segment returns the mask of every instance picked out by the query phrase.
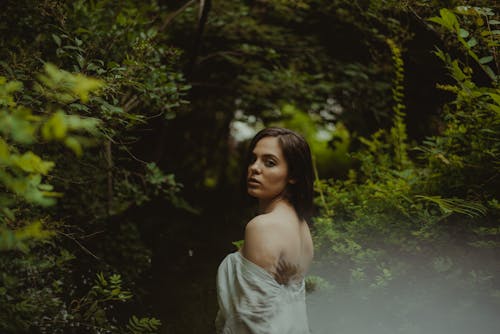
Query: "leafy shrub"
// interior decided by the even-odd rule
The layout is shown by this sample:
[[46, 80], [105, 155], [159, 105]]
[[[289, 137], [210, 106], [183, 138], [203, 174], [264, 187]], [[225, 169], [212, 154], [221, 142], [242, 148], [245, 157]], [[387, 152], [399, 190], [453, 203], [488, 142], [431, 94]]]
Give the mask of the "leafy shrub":
[[[403, 99], [403, 64], [398, 46], [389, 39], [388, 44], [392, 51], [395, 70], [393, 124], [390, 130], [381, 129], [368, 138], [359, 138], [365, 147], [354, 154], [360, 165], [359, 170], [350, 170], [348, 180], [317, 180], [318, 203], [324, 213], [315, 220], [315, 240], [323, 277], [327, 278], [336, 286], [349, 291], [351, 300], [357, 300], [358, 305], [383, 306], [383, 311], [398, 315], [396, 323], [384, 319], [382, 313], [377, 320], [380, 327], [390, 331], [412, 332], [406, 325], [417, 331], [434, 330], [427, 324], [412, 324], [412, 313], [419, 312], [439, 302], [447, 294], [456, 295], [443, 316], [459, 325], [467, 318], [469, 308], [460, 308], [466, 304], [472, 308], [481, 307], [481, 303], [498, 306], [498, 279], [500, 271], [494, 260], [500, 249], [497, 191], [500, 187], [498, 180], [499, 142], [498, 144], [500, 99], [497, 76], [472, 50], [477, 45], [458, 38], [461, 45], [466, 48], [464, 56], [477, 61], [478, 69], [488, 74], [492, 87], [475, 84], [472, 67], [440, 50], [435, 52], [448, 69], [455, 84], [437, 86], [455, 94], [455, 99], [443, 106], [441, 134], [425, 139], [419, 146], [411, 148], [407, 142]], [[451, 11], [445, 9], [430, 20], [445, 26], [459, 36], [464, 34], [459, 24], [460, 19]], [[495, 46], [488, 42], [488, 38], [477, 40], [486, 43], [478, 49], [495, 51]], [[467, 9], [465, 15], [471, 15], [471, 11], [489, 16], [490, 9]], [[340, 297], [342, 289], [334, 289], [333, 295]], [[464, 8], [457, 8], [457, 15], [464, 12]], [[343, 322], [349, 316], [342, 312]], [[495, 325], [488, 322], [487, 329]]]

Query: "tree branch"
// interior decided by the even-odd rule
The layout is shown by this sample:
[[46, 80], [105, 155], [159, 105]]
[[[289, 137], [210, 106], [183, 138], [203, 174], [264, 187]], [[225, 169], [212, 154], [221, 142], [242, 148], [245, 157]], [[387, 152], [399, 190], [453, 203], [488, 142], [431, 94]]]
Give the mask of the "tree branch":
[[174, 12], [167, 16], [165, 20], [159, 29], [159, 31], [163, 31], [168, 25], [172, 20], [180, 14], [191, 5], [197, 1], [195, 0], [190, 0], [180, 8]]

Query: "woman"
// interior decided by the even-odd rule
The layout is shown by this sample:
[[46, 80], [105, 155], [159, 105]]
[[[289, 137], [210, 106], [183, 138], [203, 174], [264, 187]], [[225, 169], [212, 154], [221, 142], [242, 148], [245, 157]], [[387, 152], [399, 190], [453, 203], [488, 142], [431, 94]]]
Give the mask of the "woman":
[[248, 194], [258, 200], [260, 214], [248, 222], [245, 231], [245, 239], [243, 247], [237, 252], [228, 255], [219, 266], [217, 276], [217, 286], [219, 309], [216, 320], [217, 333], [256, 334], [304, 334], [309, 333], [306, 310], [304, 276], [310, 265], [313, 257], [313, 244], [309, 228], [306, 220], [310, 218], [313, 198], [313, 176], [310, 149], [305, 140], [295, 132], [280, 128], [268, 128], [258, 132], [251, 142], [248, 153], [246, 182]]

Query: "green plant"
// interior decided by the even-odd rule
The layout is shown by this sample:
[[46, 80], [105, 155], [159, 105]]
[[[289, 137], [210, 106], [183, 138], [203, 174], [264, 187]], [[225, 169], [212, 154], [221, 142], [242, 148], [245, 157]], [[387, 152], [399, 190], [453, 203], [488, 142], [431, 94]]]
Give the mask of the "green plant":
[[[0, 189], [5, 190], [0, 199], [0, 250], [2, 254], [0, 264], [3, 269], [0, 279], [0, 331], [7, 333], [29, 332], [36, 330], [41, 332], [66, 333], [69, 328], [84, 328], [88, 332], [124, 332], [109, 319], [106, 310], [112, 302], [124, 302], [132, 298], [132, 293], [123, 290], [120, 275], [111, 275], [108, 280], [101, 274], [86, 296], [68, 303], [65, 295], [74, 295], [76, 286], [70, 283], [69, 288], [64, 285], [70, 282], [64, 273], [71, 269], [70, 264], [76, 257], [61, 245], [61, 236], [67, 235], [59, 222], [39, 208], [50, 207], [56, 204], [55, 198], [63, 196], [50, 184], [42, 182], [50, 179], [57, 162], [44, 157], [45, 146], [63, 144], [78, 157], [82, 157], [84, 148], [93, 146], [98, 142], [100, 122], [96, 119], [67, 113], [68, 103], [89, 103], [89, 94], [103, 87], [102, 81], [63, 71], [50, 64], [45, 64], [45, 74], [39, 76], [35, 88], [47, 105], [42, 112], [35, 113], [17, 101], [16, 94], [30, 95], [20, 83], [0, 77], [0, 164]], [[150, 333], [161, 325], [155, 318], [145, 318], [138, 321], [150, 327], [135, 327], [130, 333]]]
[[[440, 10], [440, 16], [435, 16], [428, 19], [430, 21], [438, 24], [453, 33], [468, 56], [474, 60], [497, 86], [498, 82], [499, 61], [497, 51], [498, 46], [500, 46], [500, 30], [493, 28], [500, 24], [500, 20], [495, 19], [496, 14], [492, 8], [484, 7], [458, 6], [453, 11], [445, 8]], [[459, 18], [456, 14], [460, 15], [462, 20], [472, 29], [468, 30], [461, 26]], [[492, 63], [497, 73], [491, 68], [490, 63]], [[478, 52], [484, 53], [482, 57]]]
[[[418, 310], [440, 298], [440, 290], [457, 291], [467, 290], [467, 294], [461, 295], [459, 303], [474, 303], [478, 300], [498, 301], [496, 294], [499, 285], [494, 282], [500, 273], [492, 257], [482, 257], [483, 261], [478, 262], [473, 259], [490, 253], [498, 255], [500, 248], [498, 225], [499, 212], [496, 198], [500, 185], [498, 180], [500, 149], [498, 141], [500, 102], [496, 76], [491, 76], [491, 86], [481, 86], [476, 83], [471, 66], [441, 50], [434, 52], [443, 62], [453, 80], [453, 84], [437, 84], [437, 87], [453, 93], [454, 99], [442, 106], [441, 132], [424, 140], [420, 145], [410, 148], [407, 141], [403, 100], [403, 65], [399, 46], [389, 40], [396, 74], [393, 83], [393, 122], [390, 130], [381, 129], [368, 138], [359, 138], [364, 147], [354, 154], [359, 163], [359, 169], [350, 170], [347, 180], [317, 180], [316, 187], [320, 195], [316, 200], [323, 212], [315, 221], [315, 242], [320, 263], [330, 267], [324, 277], [337, 286], [344, 286], [352, 298], [361, 304], [377, 305], [383, 297], [386, 311], [406, 313], [409, 309]], [[441, 18], [430, 20], [451, 27], [460, 35], [458, 21], [451, 11], [441, 10]], [[478, 45], [466, 44], [465, 56], [474, 58], [471, 48], [495, 51], [485, 38], [477, 39]], [[419, 295], [422, 299], [410, 301], [404, 298], [407, 291], [411, 295]], [[480, 71], [490, 72], [484, 62], [478, 62]], [[465, 315], [457, 307], [453, 314]], [[465, 46], [462, 40], [457, 37], [459, 45]], [[419, 286], [418, 281], [425, 281], [424, 286]]]

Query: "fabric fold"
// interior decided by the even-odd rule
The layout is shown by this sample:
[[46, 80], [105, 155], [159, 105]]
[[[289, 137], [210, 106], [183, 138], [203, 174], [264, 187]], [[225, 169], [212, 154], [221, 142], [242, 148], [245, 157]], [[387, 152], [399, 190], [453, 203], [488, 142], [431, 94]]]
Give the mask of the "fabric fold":
[[235, 252], [226, 256], [218, 268], [217, 277], [217, 292], [219, 309], [216, 320], [216, 329], [218, 334], [309, 334], [305, 300], [305, 283], [303, 279], [285, 285], [279, 284], [271, 274], [259, 266], [245, 258], [240, 252]]

